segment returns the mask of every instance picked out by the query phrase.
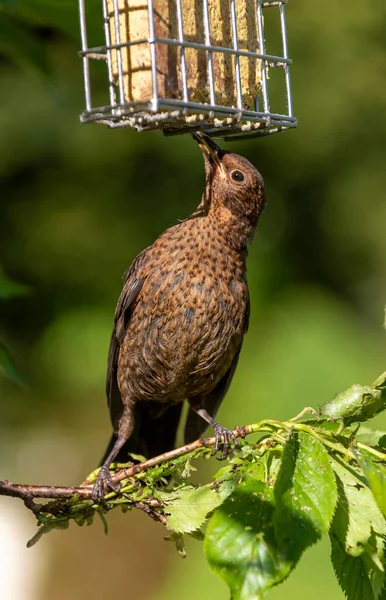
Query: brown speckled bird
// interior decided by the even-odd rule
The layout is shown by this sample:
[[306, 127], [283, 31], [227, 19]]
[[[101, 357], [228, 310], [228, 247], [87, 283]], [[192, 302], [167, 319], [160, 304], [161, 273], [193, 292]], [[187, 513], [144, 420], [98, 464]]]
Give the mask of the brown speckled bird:
[[183, 401], [187, 399], [189, 408], [185, 429], [185, 444], [200, 437], [209, 424], [213, 427], [216, 438], [216, 448], [223, 441], [223, 458], [228, 453], [231, 441], [236, 442], [232, 432], [215, 421], [216, 413], [227, 391], [236, 368], [243, 338], [248, 326], [249, 296], [246, 278], [246, 244], [251, 241], [266, 200], [263, 179], [254, 166], [242, 156], [222, 150], [206, 134], [198, 133], [193, 136], [204, 153], [206, 184], [201, 204], [190, 217], [167, 230], [149, 247], [139, 254], [127, 272], [115, 314], [115, 320], [108, 358], [107, 395], [114, 432], [93, 491], [94, 500], [101, 501], [107, 487], [115, 489], [108, 469], [113, 459], [128, 462], [128, 452], [140, 454], [149, 458], [173, 449]]

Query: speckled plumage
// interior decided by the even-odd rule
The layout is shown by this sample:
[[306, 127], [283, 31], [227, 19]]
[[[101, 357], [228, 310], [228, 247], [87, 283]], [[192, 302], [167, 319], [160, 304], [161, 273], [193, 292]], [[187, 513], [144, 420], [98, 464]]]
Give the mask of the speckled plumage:
[[[248, 326], [249, 298], [246, 276], [246, 245], [251, 239], [265, 203], [264, 185], [260, 174], [245, 158], [223, 151], [207, 136], [200, 134], [195, 136], [203, 151], [206, 171], [206, 187], [201, 204], [191, 217], [167, 230], [148, 248], [139, 254], [126, 274], [124, 286], [116, 309], [115, 324], [110, 347], [107, 381], [107, 393], [111, 417], [115, 432], [94, 491], [95, 498], [102, 499], [105, 483], [110, 484], [107, 467], [116, 455], [121, 460], [127, 460], [127, 451], [151, 456], [169, 450], [173, 446], [183, 400], [187, 399], [190, 406], [185, 432], [186, 443], [200, 436], [210, 421], [219, 437], [228, 431], [214, 421], [215, 414], [228, 388], [236, 366], [244, 334]], [[235, 171], [243, 176], [243, 181], [233, 180]]]

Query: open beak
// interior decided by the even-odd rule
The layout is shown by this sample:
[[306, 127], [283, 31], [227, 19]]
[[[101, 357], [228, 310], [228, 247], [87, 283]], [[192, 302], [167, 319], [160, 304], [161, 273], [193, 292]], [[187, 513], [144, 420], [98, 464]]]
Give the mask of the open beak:
[[202, 132], [197, 132], [193, 134], [193, 137], [197, 142], [204, 156], [205, 162], [208, 162], [212, 169], [216, 164], [220, 170], [223, 171], [223, 166], [221, 160], [226, 152], [222, 149], [206, 134]]

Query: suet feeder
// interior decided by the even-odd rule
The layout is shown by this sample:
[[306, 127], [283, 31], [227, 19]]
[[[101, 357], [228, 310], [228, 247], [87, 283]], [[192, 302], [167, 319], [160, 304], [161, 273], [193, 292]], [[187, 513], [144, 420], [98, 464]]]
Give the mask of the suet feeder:
[[[102, 0], [105, 43], [95, 47], [88, 47], [87, 24], [87, 0], [79, 0], [85, 90], [86, 108], [81, 117], [82, 123], [95, 122], [105, 124], [112, 128], [130, 126], [139, 131], [161, 129], [167, 135], [203, 130], [213, 136], [264, 135], [295, 127], [297, 123], [292, 111], [290, 76], [291, 61], [288, 56], [285, 8], [287, 1], [237, 0]], [[106, 66], [106, 102], [96, 107], [93, 102], [93, 79], [90, 75], [90, 68], [94, 61], [103, 61]], [[265, 18], [267, 11], [275, 12], [280, 34], [280, 55], [268, 54], [266, 50]], [[282, 97], [278, 99], [282, 109], [277, 112], [271, 110], [270, 82], [274, 70], [283, 74]]]

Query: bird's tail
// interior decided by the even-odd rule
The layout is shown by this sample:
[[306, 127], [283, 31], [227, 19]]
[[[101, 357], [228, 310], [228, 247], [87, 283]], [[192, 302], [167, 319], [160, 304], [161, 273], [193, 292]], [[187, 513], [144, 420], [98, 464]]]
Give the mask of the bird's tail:
[[[157, 418], [152, 417], [146, 409], [146, 404], [140, 404], [138, 403], [135, 408], [135, 426], [132, 435], [122, 447], [113, 462], [128, 462], [129, 458], [128, 453], [138, 454], [150, 458], [157, 456], [173, 449], [175, 446], [176, 435], [182, 408], [182, 402], [169, 407]], [[103, 464], [112, 449], [117, 437], [114, 433], [102, 459], [101, 464]]]

